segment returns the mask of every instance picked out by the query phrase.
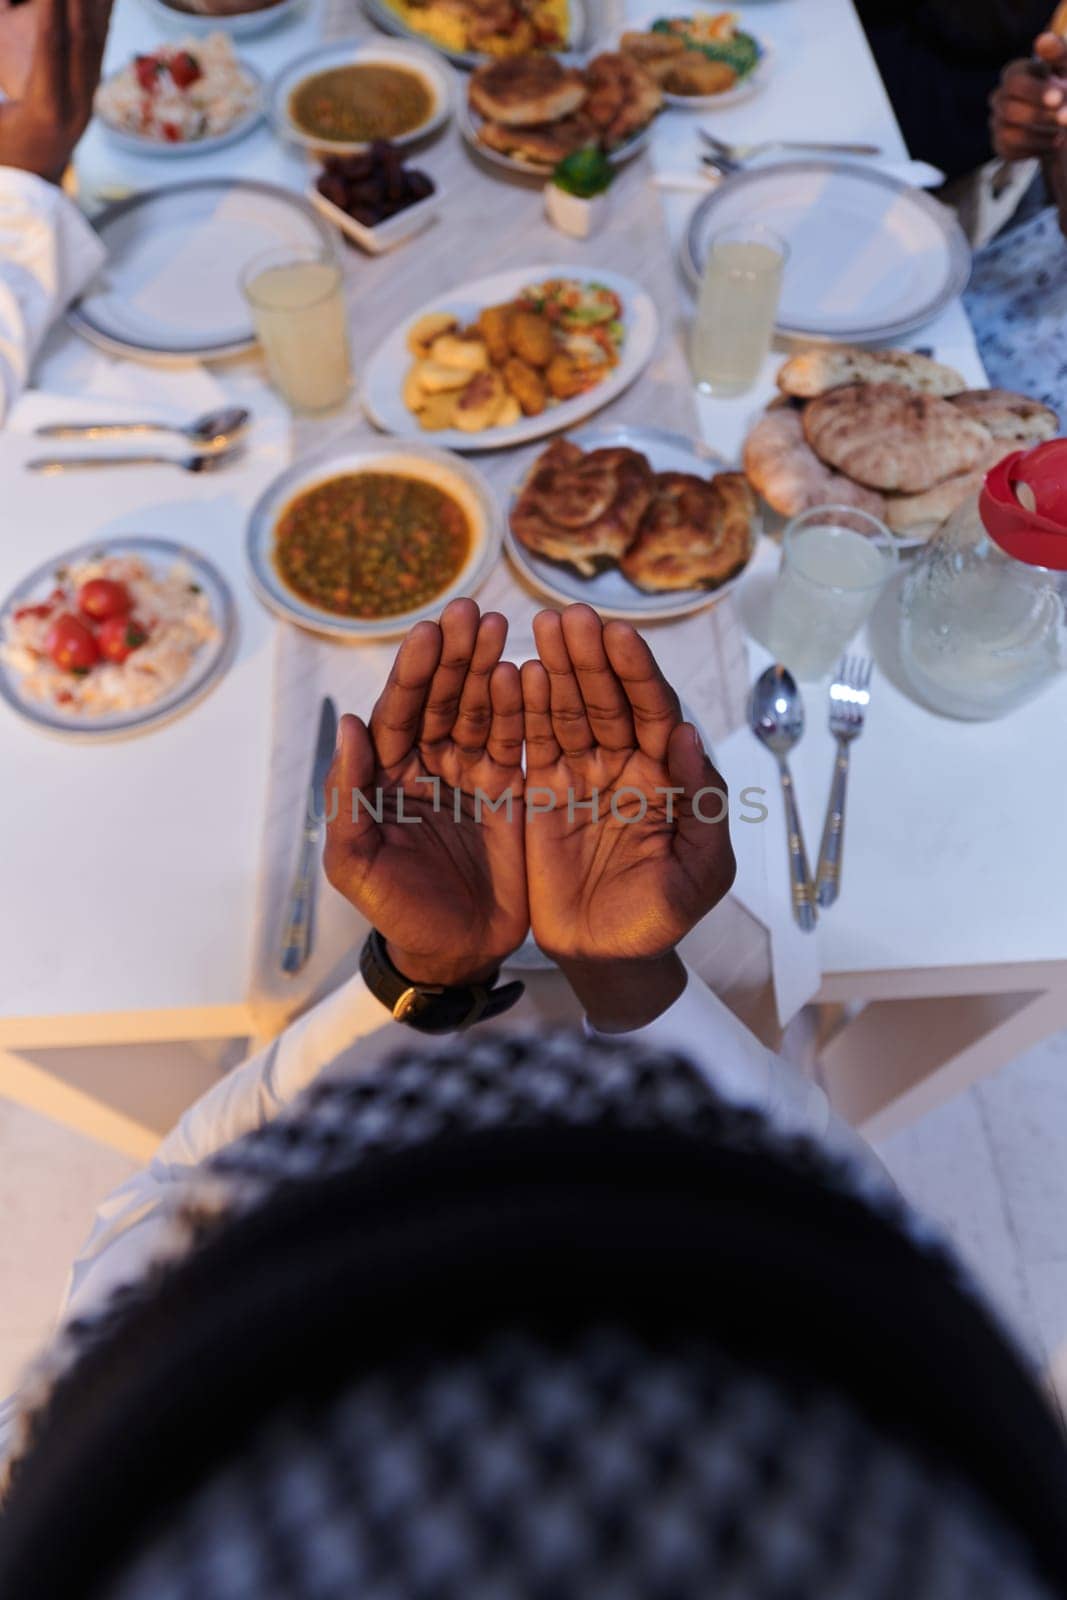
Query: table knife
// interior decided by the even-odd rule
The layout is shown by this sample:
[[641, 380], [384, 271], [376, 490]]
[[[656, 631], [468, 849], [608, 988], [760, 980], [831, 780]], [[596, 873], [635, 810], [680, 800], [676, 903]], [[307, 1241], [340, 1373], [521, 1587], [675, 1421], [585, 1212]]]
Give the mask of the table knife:
[[301, 837], [298, 865], [290, 890], [281, 959], [281, 970], [292, 977], [300, 972], [308, 960], [312, 947], [314, 911], [318, 880], [319, 849], [326, 815], [325, 798], [325, 783], [335, 752], [338, 722], [336, 707], [331, 697], [325, 697], [322, 702]]

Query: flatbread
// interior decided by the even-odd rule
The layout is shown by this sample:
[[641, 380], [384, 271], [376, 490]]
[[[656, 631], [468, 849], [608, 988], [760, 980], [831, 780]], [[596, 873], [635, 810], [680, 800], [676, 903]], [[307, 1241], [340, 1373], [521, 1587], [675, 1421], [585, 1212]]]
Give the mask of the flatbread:
[[985, 427], [995, 438], [1015, 441], [1021, 444], [1049, 439], [1055, 436], [1059, 427], [1059, 418], [1051, 408], [1038, 401], [1018, 393], [1001, 389], [967, 390], [952, 397], [952, 404]]
[[921, 494], [890, 496], [886, 499], [886, 522], [894, 532], [912, 537], [928, 537], [961, 505], [980, 492], [986, 474], [1003, 459], [1018, 449], [1017, 441], [993, 439], [979, 465], [966, 473], [954, 475]]
[[480, 114], [493, 122], [507, 126], [527, 126], [555, 121], [576, 111], [586, 99], [587, 91], [581, 74], [575, 68], [565, 68], [555, 55], [532, 53], [509, 57], [481, 66], [472, 75], [469, 87], [469, 103]]
[[805, 437], [801, 412], [793, 406], [778, 405], [771, 408], [753, 427], [746, 440], [743, 453], [743, 465], [749, 481], [775, 511], [789, 518], [815, 506], [833, 504], [855, 506], [880, 518], [884, 517], [885, 504], [882, 496], [829, 469], [812, 450]]
[[858, 384], [832, 390], [809, 403], [803, 413], [804, 434], [810, 446], [824, 463], [857, 482], [877, 490], [919, 494], [950, 476], [972, 469], [983, 459], [991, 437], [987, 429], [944, 399], [891, 384]]
[[609, 447], [585, 453], [568, 440], [555, 440], [534, 463], [511, 512], [510, 523], [516, 539], [535, 554], [573, 566], [584, 577], [593, 577], [602, 566], [616, 563], [629, 548], [652, 497], [654, 476], [645, 456], [631, 449]]
[[778, 373], [777, 382], [781, 392], [796, 398], [811, 399], [844, 386], [860, 383], [891, 383], [923, 393], [945, 397], [966, 390], [966, 380], [956, 371], [916, 352], [893, 350], [877, 351], [845, 346], [804, 351], [785, 363]]

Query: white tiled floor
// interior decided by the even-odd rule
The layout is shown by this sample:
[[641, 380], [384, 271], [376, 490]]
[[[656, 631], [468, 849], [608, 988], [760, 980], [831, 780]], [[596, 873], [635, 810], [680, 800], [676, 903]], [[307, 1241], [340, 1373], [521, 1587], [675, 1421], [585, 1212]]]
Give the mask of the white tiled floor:
[[[990, 1079], [886, 1142], [881, 1152], [906, 1196], [944, 1227], [1049, 1381], [1067, 1413], [1067, 1037], [1066, 1033], [1038, 1047]], [[133, 1170], [128, 1160], [0, 1100], [0, 1397], [12, 1388], [23, 1365], [49, 1331], [70, 1262], [87, 1231], [95, 1204]]]

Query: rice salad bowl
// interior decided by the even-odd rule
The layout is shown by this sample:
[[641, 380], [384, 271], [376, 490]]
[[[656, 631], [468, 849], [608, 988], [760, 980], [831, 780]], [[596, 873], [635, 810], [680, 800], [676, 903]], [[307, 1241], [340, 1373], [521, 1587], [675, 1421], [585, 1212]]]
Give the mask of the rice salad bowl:
[[258, 111], [261, 100], [261, 84], [238, 59], [226, 34], [218, 32], [199, 38], [190, 37], [137, 56], [101, 86], [95, 98], [95, 112], [110, 129], [133, 138], [164, 145], [184, 145], [219, 138]]
[[62, 715], [63, 720], [86, 722], [144, 710], [175, 694], [200, 657], [220, 642], [221, 630], [209, 597], [193, 568], [184, 559], [156, 569], [140, 555], [98, 553], [55, 569], [52, 591], [42, 599], [20, 598], [8, 606], [0, 620], [0, 659], [24, 704]]

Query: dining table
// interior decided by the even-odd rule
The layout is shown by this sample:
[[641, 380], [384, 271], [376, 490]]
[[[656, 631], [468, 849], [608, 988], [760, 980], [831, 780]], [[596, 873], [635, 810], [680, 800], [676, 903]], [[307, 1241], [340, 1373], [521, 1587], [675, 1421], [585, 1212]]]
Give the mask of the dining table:
[[[0, 439], [0, 594], [47, 558], [88, 539], [138, 531], [182, 540], [215, 562], [235, 593], [240, 634], [224, 681], [187, 715], [141, 738], [92, 745], [49, 738], [11, 714], [0, 714], [0, 831], [5, 841], [0, 950], [0, 1092], [138, 1157], [151, 1151], [175, 1091], [154, 1098], [120, 1066], [87, 1070], [79, 1050], [196, 1040], [266, 1040], [353, 969], [360, 930], [353, 911], [321, 883], [315, 954], [297, 982], [279, 973], [277, 955], [321, 693], [343, 697], [342, 709], [368, 710], [395, 645], [329, 645], [268, 614], [249, 588], [244, 531], [253, 502], [288, 464], [372, 433], [357, 391], [362, 368], [382, 335], [436, 291], [527, 260], [607, 268], [623, 258], [660, 307], [660, 344], [646, 373], [598, 420], [687, 428], [725, 463], [738, 463], [746, 431], [772, 396], [786, 345], [775, 344], [753, 389], [737, 398], [709, 398], [693, 390], [684, 352], [693, 299], [675, 264], [685, 225], [705, 186], [700, 128], [730, 142], [799, 139], [872, 143], [886, 171], [914, 172], [851, 0], [749, 0], [743, 21], [774, 47], [766, 84], [740, 103], [708, 111], [670, 110], [656, 120], [647, 149], [620, 177], [616, 232], [565, 241], [545, 221], [539, 183], [488, 171], [450, 128], [412, 156], [442, 186], [442, 212], [426, 233], [379, 260], [342, 247], [356, 383], [350, 402], [326, 418], [292, 417], [270, 389], [259, 356], [177, 370], [115, 358], [59, 325]], [[765, 610], [780, 554], [773, 517], [739, 588], [695, 616], [644, 630], [700, 724], [732, 792], [763, 791], [767, 818], [734, 827], [738, 884], [685, 953], [768, 1041], [803, 1013], [811, 1019], [809, 1065], [846, 1117], [875, 1137], [916, 1117], [1067, 1023], [1067, 920], [1062, 913], [1067, 837], [1067, 750], [1058, 734], [1067, 706], [1067, 677], [1008, 718], [983, 724], [948, 720], [919, 703], [906, 686], [896, 650], [896, 587], [885, 593], [857, 645], [875, 659], [868, 724], [853, 753], [841, 895], [808, 935], [791, 920], [784, 825], [775, 763], [745, 725], [745, 689], [768, 662]], [[130, 413], [184, 419], [224, 402], [249, 406], [256, 418], [244, 458], [227, 472], [188, 478], [165, 466], [41, 479], [24, 472], [40, 422]], [[90, 216], [126, 194], [207, 177], [253, 178], [305, 194], [316, 168], [268, 124], [223, 151], [168, 159], [120, 151], [94, 122], [76, 154], [70, 186]], [[375, 36], [357, 0], [306, 0], [275, 27], [238, 39], [236, 49], [267, 79], [322, 41]], [[834, 760], [824, 685], [804, 685], [808, 725], [792, 765], [810, 851], [817, 849]], [[986, 381], [963, 304], [958, 299], [903, 342], [957, 368], [974, 388]], [[117, 0], [104, 71], [184, 31], [145, 0]], [[520, 660], [539, 599], [501, 560], [476, 598], [506, 610]], [[558, 973], [530, 971], [523, 1020], [570, 1016]], [[608, 0], [594, 13], [600, 41], [659, 14], [649, 0]], [[531, 452], [475, 457], [503, 502]]]

